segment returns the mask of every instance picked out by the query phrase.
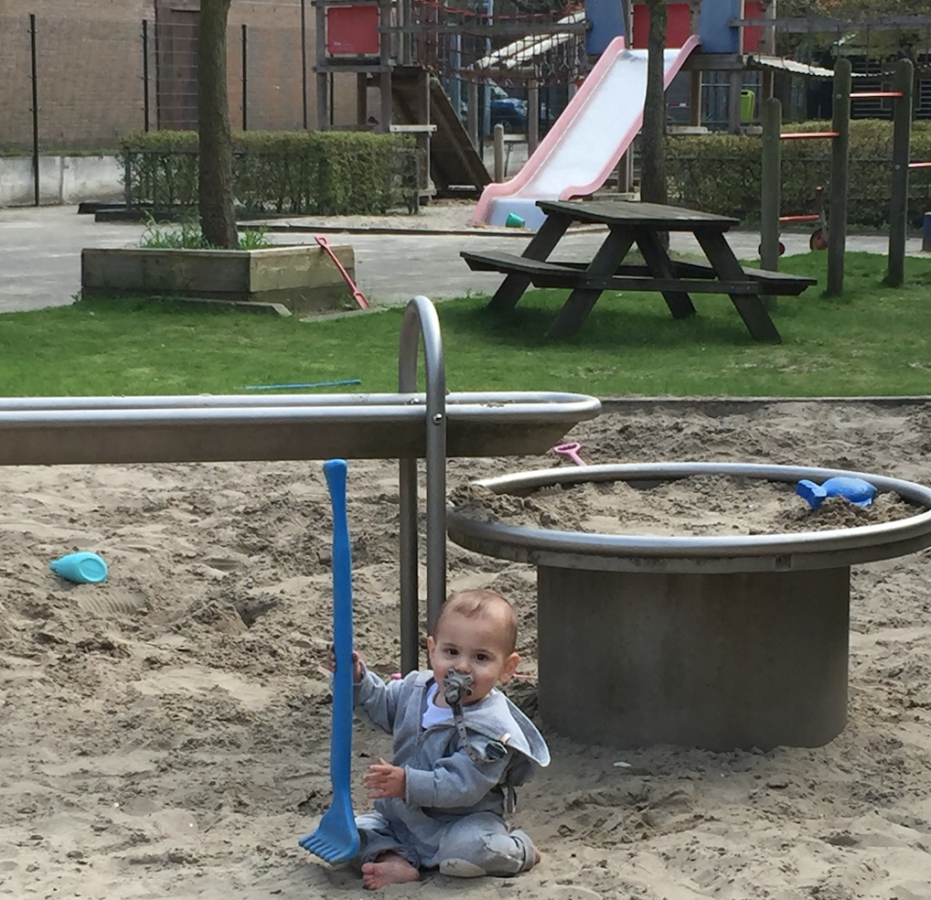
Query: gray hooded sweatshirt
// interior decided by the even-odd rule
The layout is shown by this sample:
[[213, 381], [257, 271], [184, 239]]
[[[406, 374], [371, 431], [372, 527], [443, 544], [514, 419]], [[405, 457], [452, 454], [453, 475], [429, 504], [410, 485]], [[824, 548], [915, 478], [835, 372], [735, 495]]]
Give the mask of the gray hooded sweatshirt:
[[[445, 827], [451, 820], [475, 813], [491, 813], [502, 817], [514, 808], [514, 788], [526, 781], [536, 769], [549, 765], [550, 757], [544, 740], [532, 722], [497, 688], [480, 702], [462, 708], [469, 743], [482, 760], [476, 763], [462, 746], [453, 719], [423, 729], [422, 722], [429, 688], [435, 683], [432, 671], [411, 672], [404, 679], [387, 682], [368, 670], [355, 688], [355, 705], [374, 725], [393, 734], [393, 764], [406, 769], [406, 797], [374, 801], [376, 810], [390, 821], [401, 822], [413, 835], [429, 843], [439, 827]], [[499, 756], [501, 743], [508, 752]]]

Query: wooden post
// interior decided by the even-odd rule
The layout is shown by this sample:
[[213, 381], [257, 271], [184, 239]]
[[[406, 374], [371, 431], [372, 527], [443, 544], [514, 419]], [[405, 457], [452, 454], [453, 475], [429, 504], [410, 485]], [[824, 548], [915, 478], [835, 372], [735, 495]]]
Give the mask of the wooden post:
[[894, 100], [893, 146], [892, 155], [893, 168], [891, 182], [889, 245], [886, 284], [893, 287], [901, 286], [904, 281], [905, 254], [908, 218], [910, 143], [910, 133], [912, 121], [914, 69], [911, 60], [903, 59], [898, 62], [895, 73], [894, 90], [902, 94]]
[[761, 268], [772, 271], [778, 271], [779, 253], [779, 220], [781, 197], [781, 144], [782, 106], [780, 101], [774, 97], [762, 101], [762, 143], [761, 200]]
[[699, 71], [689, 71], [689, 125], [696, 127], [701, 126], [702, 122], [702, 73]]
[[[761, 50], [763, 54], [774, 57], [776, 48], [775, 33], [775, 26], [763, 26], [762, 31]], [[761, 93], [764, 100], [775, 96], [775, 73], [770, 69], [765, 69], [762, 73]], [[775, 19], [776, 11], [776, 0], [770, 0], [763, 5], [763, 18], [768, 19]]]
[[743, 74], [742, 70], [736, 70], [730, 73], [729, 81], [728, 104], [728, 131], [732, 134], [736, 134], [740, 133], [741, 120], [741, 93], [743, 86]]
[[844, 278], [844, 262], [847, 222], [847, 200], [849, 145], [850, 98], [852, 75], [852, 67], [849, 58], [839, 57], [835, 64], [833, 88], [833, 120], [832, 129], [839, 135], [832, 139], [832, 160], [830, 194], [827, 277], [826, 295], [832, 296], [842, 293]]
[[386, 29], [392, 25], [392, 5], [391, 0], [383, 0], [380, 6], [380, 25], [382, 30], [380, 37], [380, 73], [379, 77], [380, 99], [380, 119], [378, 130], [382, 133], [389, 133], [393, 122], [393, 113], [391, 49], [391, 39]]
[[356, 121], [357, 127], [361, 130], [367, 128], [367, 83], [368, 77], [366, 72], [356, 72]]

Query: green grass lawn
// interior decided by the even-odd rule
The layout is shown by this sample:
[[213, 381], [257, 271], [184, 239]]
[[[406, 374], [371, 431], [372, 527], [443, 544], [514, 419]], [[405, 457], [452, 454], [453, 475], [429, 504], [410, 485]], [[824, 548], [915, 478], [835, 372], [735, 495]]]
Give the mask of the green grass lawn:
[[[716, 295], [692, 295], [699, 315], [686, 320], [672, 320], [660, 294], [603, 295], [579, 333], [568, 340], [545, 340], [545, 331], [566, 296], [566, 291], [530, 291], [511, 314], [497, 315], [486, 311], [487, 297], [472, 297], [438, 304], [450, 390], [568, 390], [598, 395], [789, 396], [931, 394], [931, 260], [908, 258], [905, 287], [893, 290], [882, 284], [887, 259], [879, 254], [848, 253], [844, 296], [825, 299], [826, 253], [784, 258], [782, 271], [815, 276], [820, 283], [797, 298], [780, 298], [772, 315], [785, 341], [780, 345], [754, 343], [728, 298]], [[332, 390], [395, 391], [397, 384], [398, 346], [402, 309], [314, 322], [200, 309], [153, 301], [90, 301], [44, 310], [0, 315], [0, 393], [5, 396], [237, 393], [246, 385], [361, 379], [361, 386]]]

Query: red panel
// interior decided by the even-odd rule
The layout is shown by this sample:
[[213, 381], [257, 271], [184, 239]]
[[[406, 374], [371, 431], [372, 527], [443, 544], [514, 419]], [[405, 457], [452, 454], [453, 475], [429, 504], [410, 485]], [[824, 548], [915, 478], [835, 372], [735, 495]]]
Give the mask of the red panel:
[[[763, 30], [762, 26], [745, 26], [743, 29], [743, 53], [759, 52], [761, 48]], [[759, 0], [745, 0], [744, 11], [744, 18], [751, 19], [763, 18], [763, 3]]]
[[380, 37], [378, 32], [380, 11], [376, 5], [360, 6], [332, 7], [327, 10], [327, 53], [331, 55], [380, 55]]
[[632, 45], [634, 48], [645, 49], [648, 45], [649, 17], [646, 4], [635, 4], [633, 14], [633, 38]]
[[668, 11], [667, 36], [666, 46], [670, 48], [681, 48], [692, 35], [691, 14], [689, 3], [671, 3], [667, 7]]
[[[692, 34], [690, 9], [688, 3], [669, 3], [667, 7], [667, 33], [666, 48], [680, 48]], [[634, 4], [633, 21], [633, 40], [632, 44], [633, 48], [645, 49], [648, 45], [649, 17], [646, 5], [642, 3]]]

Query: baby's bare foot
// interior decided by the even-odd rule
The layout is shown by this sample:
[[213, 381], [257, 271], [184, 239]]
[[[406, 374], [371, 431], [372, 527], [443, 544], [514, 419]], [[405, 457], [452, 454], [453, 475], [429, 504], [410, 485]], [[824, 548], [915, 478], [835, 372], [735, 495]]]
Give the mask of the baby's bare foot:
[[396, 853], [389, 852], [382, 855], [374, 862], [366, 863], [362, 866], [364, 888], [371, 890], [376, 890], [391, 884], [396, 884], [412, 882], [420, 880], [420, 873], [411, 863]]
[[539, 850], [535, 848], [535, 865], [537, 865], [541, 862], [542, 858], [542, 856]]

